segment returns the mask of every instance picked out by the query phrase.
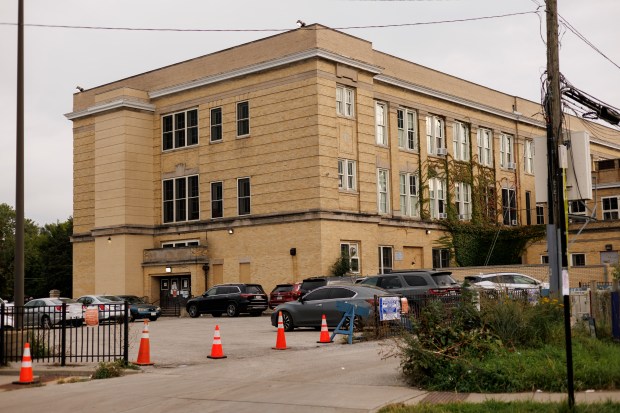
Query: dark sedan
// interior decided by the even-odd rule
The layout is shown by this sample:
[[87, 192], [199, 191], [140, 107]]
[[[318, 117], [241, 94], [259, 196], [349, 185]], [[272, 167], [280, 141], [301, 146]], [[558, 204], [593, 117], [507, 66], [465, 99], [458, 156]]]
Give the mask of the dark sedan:
[[193, 298], [188, 301], [186, 305], [186, 309], [191, 318], [199, 317], [202, 314], [210, 314], [215, 317], [219, 317], [224, 313], [231, 317], [235, 317], [242, 313], [248, 313], [252, 316], [260, 316], [268, 307], [268, 297], [260, 284], [221, 284], [213, 287], [198, 297]]
[[118, 297], [124, 300], [128, 301], [130, 309], [130, 322], [139, 319], [148, 319], [151, 321], [156, 321], [161, 315], [161, 309], [159, 306], [145, 302], [144, 300], [136, 296], [132, 295], [118, 295]]
[[276, 307], [271, 317], [271, 324], [276, 328], [278, 321], [278, 313], [282, 312], [284, 329], [289, 332], [298, 327], [308, 327], [321, 328], [322, 315], [325, 315], [328, 327], [336, 327], [343, 317], [343, 311], [339, 309], [337, 303], [348, 303], [370, 310], [369, 314], [362, 316], [356, 316], [356, 320], [364, 324], [370, 317], [374, 317], [374, 297], [395, 296], [394, 294], [377, 287], [354, 284], [350, 285], [335, 285], [320, 287], [308, 293], [297, 300], [284, 303]]

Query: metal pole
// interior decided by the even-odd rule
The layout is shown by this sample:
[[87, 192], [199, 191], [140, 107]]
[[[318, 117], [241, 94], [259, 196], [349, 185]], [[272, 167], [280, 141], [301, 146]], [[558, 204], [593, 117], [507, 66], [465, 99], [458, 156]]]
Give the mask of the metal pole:
[[[24, 55], [23, 50], [24, 46], [23, 31], [24, 21], [23, 4], [23, 0], [19, 0], [18, 5], [18, 21], [17, 70], [17, 114], [16, 137], [16, 215], [14, 273], [14, 306], [20, 306], [24, 304], [24, 190]], [[15, 321], [17, 324], [16, 328], [21, 325], [21, 317], [17, 316]]]

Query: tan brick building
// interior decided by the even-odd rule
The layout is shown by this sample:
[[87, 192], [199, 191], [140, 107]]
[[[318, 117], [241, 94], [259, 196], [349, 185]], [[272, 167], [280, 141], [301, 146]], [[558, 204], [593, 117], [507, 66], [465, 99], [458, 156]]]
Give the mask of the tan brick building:
[[[127, 293], [150, 296], [152, 300], [172, 294], [195, 295], [214, 284], [225, 282], [258, 282], [269, 291], [276, 283], [296, 281], [309, 276], [326, 275], [343, 250], [349, 254], [354, 272], [364, 276], [393, 268], [421, 268], [449, 266], [449, 253], [434, 244], [443, 235], [437, 222], [450, 216], [468, 221], [474, 213], [484, 213], [506, 225], [536, 224], [531, 140], [546, 133], [539, 104], [473, 84], [372, 49], [372, 43], [316, 24], [90, 89], [74, 95], [74, 111], [66, 116], [74, 123], [74, 293]], [[489, 176], [491, 184], [485, 194], [494, 206], [480, 212], [474, 200], [480, 198], [472, 184], [476, 176]], [[596, 137], [600, 160], [618, 157], [618, 144], [610, 144], [608, 137]], [[616, 140], [619, 133], [603, 127]]]

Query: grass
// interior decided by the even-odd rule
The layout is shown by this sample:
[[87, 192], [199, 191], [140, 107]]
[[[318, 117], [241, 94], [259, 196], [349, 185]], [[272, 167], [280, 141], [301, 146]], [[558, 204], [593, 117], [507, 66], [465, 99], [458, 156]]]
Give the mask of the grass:
[[397, 405], [393, 405], [385, 407], [379, 410], [379, 413], [570, 413], [616, 413], [620, 411], [620, 403], [617, 403], [609, 401], [600, 403], [576, 404], [573, 410], [569, 409], [567, 403], [544, 403], [528, 401], [524, 401], [502, 402], [490, 400], [483, 403], [457, 403], [435, 404], [420, 404], [411, 406]]

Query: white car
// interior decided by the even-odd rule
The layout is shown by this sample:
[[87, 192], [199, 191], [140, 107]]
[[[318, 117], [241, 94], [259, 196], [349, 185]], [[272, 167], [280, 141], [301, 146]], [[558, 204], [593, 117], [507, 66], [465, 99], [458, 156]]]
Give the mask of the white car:
[[4, 329], [12, 329], [14, 326], [14, 319], [13, 317], [14, 305], [13, 303], [9, 303], [5, 300], [0, 299], [0, 301], [3, 301], [4, 305], [4, 319], [2, 324]]
[[99, 321], [114, 321], [121, 322], [124, 318], [125, 313], [124, 308], [124, 301], [120, 297], [109, 295], [86, 295], [77, 299], [76, 301], [82, 304], [85, 311], [89, 307], [98, 307], [98, 315]]
[[31, 300], [24, 305], [24, 324], [28, 326], [37, 326], [45, 328], [49, 328], [62, 323], [63, 302], [66, 304], [66, 319], [68, 324], [78, 327], [82, 325], [83, 319], [82, 305], [74, 300], [69, 298], [64, 298], [40, 298]]
[[536, 279], [524, 274], [507, 272], [502, 273], [480, 274], [479, 275], [465, 276], [465, 280], [477, 288], [497, 290], [519, 290], [542, 289], [549, 289], [549, 284]]

